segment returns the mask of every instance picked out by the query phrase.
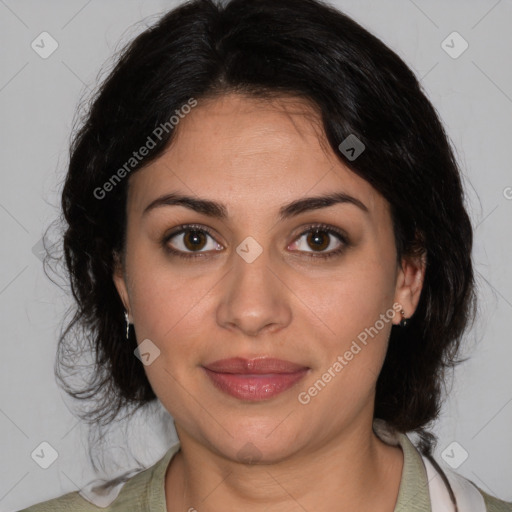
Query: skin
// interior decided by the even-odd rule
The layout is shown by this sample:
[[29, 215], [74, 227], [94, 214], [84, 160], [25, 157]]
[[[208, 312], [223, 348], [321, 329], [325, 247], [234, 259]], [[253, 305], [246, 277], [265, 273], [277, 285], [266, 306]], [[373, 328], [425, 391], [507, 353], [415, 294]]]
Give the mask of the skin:
[[[392, 323], [401, 321], [397, 313], [306, 406], [298, 402], [298, 394], [313, 385], [351, 345], [358, 335], [398, 302], [409, 318], [417, 306], [423, 281], [425, 260], [405, 257], [398, 266], [389, 204], [370, 184], [349, 170], [328, 146], [316, 111], [305, 101], [287, 96], [272, 101], [232, 94], [202, 101], [179, 123], [177, 136], [166, 153], [130, 177], [127, 201], [127, 236], [124, 265], [120, 264], [112, 276], [135, 330], [138, 342], [149, 338], [161, 353], [145, 370], [155, 393], [174, 419], [182, 448], [167, 467], [165, 483], [167, 511], [270, 510], [292, 511], [315, 510], [394, 511], [403, 467], [402, 449], [384, 444], [372, 431], [376, 379], [383, 364]], [[216, 360], [236, 356], [248, 358], [267, 356], [299, 363], [310, 368], [308, 375], [292, 388], [268, 400], [247, 403], [227, 395], [215, 388], [200, 366]], [[222, 202], [229, 213], [226, 220], [215, 219], [182, 206], [169, 205], [142, 212], [155, 198], [171, 191]], [[278, 209], [291, 201], [341, 190], [365, 204], [367, 212], [350, 203], [340, 203], [279, 221]], [[180, 234], [165, 243], [161, 241], [174, 227], [190, 222], [211, 228], [213, 236], [205, 235], [200, 257], [188, 260], [166, 253], [165, 245], [196, 255]], [[325, 232], [326, 246], [319, 249], [302, 234], [313, 223], [323, 223], [343, 231], [350, 241], [347, 245]], [[250, 264], [237, 254], [236, 247], [249, 235], [262, 247], [262, 253]], [[239, 452], [249, 442], [256, 447], [259, 459], [254, 465], [241, 462]], [[335, 250], [344, 245], [343, 253], [328, 259], [307, 257]]]

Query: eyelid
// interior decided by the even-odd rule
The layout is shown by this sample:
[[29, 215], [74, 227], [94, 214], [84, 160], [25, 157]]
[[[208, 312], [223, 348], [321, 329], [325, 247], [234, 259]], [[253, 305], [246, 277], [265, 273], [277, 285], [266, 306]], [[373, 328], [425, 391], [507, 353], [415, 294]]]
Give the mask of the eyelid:
[[169, 239], [176, 235], [177, 235], [189, 230], [194, 230], [203, 231], [207, 233], [213, 237], [213, 230], [207, 226], [200, 224], [183, 224], [178, 226], [177, 226], [164, 236], [164, 238]]
[[313, 223], [308, 225], [298, 234], [294, 240], [301, 237], [305, 234], [310, 232], [314, 230], [318, 230], [323, 231], [329, 233], [338, 235], [339, 238], [346, 243], [348, 243], [347, 235], [340, 229], [330, 225], [322, 223]]

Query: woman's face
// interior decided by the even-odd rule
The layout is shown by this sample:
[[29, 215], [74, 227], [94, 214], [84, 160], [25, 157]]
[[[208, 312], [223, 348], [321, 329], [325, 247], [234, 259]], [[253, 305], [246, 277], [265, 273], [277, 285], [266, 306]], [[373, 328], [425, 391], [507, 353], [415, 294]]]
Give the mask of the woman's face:
[[[231, 94], [201, 103], [179, 122], [177, 137], [165, 155], [130, 177], [127, 208], [127, 232], [125, 274], [116, 273], [114, 280], [135, 327], [149, 381], [159, 399], [174, 419], [179, 435], [234, 461], [249, 457], [272, 462], [320, 446], [347, 432], [371, 426], [376, 381], [384, 360], [392, 324], [400, 321], [398, 302], [410, 317], [416, 305], [422, 278], [419, 266], [406, 261], [402, 270], [398, 265], [388, 202], [366, 182], [341, 163], [322, 137], [318, 116], [306, 103], [288, 98], [270, 102]], [[268, 368], [251, 366], [251, 360], [214, 367], [210, 363], [231, 358], [253, 359], [274, 358], [295, 364]], [[218, 204], [218, 208], [195, 208], [193, 201], [177, 204], [161, 198], [173, 194]], [[309, 198], [343, 193], [344, 201], [308, 202]], [[180, 225], [191, 225], [188, 231], [181, 231]], [[323, 225], [317, 233], [310, 226]]]

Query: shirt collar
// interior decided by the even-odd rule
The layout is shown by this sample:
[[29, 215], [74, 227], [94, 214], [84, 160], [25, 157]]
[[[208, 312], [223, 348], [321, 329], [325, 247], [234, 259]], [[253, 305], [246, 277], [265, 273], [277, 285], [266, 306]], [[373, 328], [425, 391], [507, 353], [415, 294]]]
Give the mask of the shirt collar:
[[376, 435], [384, 442], [388, 444], [401, 447], [404, 455], [404, 462], [397, 501], [394, 512], [431, 512], [431, 505], [426, 468], [423, 462], [421, 454], [406, 434], [396, 431], [382, 419], [375, 419], [373, 423], [373, 428]]

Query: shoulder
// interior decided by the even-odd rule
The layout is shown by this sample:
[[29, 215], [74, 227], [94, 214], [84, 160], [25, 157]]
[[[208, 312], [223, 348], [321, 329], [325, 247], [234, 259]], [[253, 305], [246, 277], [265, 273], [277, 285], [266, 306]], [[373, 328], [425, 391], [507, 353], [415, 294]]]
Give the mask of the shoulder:
[[[469, 510], [492, 512], [512, 512], [512, 502], [507, 502], [491, 495], [485, 492], [473, 481], [450, 469], [445, 469], [445, 473], [452, 485], [458, 500], [462, 506], [461, 510]], [[476, 507], [477, 502], [480, 504]]]
[[[484, 491], [474, 482], [449, 468], [444, 468], [444, 474], [449, 480], [459, 505], [459, 509], [463, 510], [483, 512], [512, 512], [512, 502], [506, 502], [489, 494]], [[429, 487], [431, 483], [429, 480]]]
[[[398, 441], [404, 451], [404, 468], [402, 478], [403, 495], [418, 502], [418, 497], [422, 497], [423, 502], [417, 510], [437, 510], [440, 504], [442, 510], [444, 505], [446, 510], [450, 509], [452, 500], [446, 484], [447, 480], [457, 500], [460, 511], [502, 512], [512, 512], [512, 502], [506, 502], [487, 493], [477, 486], [474, 482], [435, 460], [432, 456], [428, 457], [423, 455], [405, 434], [398, 434]], [[428, 489], [426, 498], [422, 496], [423, 489]], [[409, 510], [405, 505], [402, 510]], [[404, 500], [407, 504], [410, 500]]]
[[75, 491], [56, 498], [33, 505], [18, 512], [64, 512], [68, 511], [79, 512], [99, 511], [100, 509], [80, 496], [79, 492]]
[[166, 469], [170, 461], [180, 448], [179, 442], [172, 445], [164, 456], [153, 465], [145, 469], [139, 469], [132, 470], [110, 481], [101, 481], [100, 485], [97, 479], [82, 487], [80, 491], [71, 492], [59, 497], [33, 505], [17, 512], [120, 512], [128, 510], [134, 512], [150, 510], [155, 511], [165, 511], [165, 498], [164, 481]]
[[110, 512], [117, 512], [126, 509], [127, 503], [132, 505], [128, 508], [133, 512], [146, 509], [141, 501], [146, 494], [151, 478], [151, 467], [129, 478], [104, 482], [99, 486], [93, 485], [96, 481], [88, 484], [79, 491], [75, 491], [46, 501], [35, 504], [18, 512], [91, 512], [95, 511]]
[[130, 505], [128, 509], [133, 512], [145, 510], [144, 500], [151, 482], [151, 477], [154, 466], [145, 470], [119, 478], [97, 485], [97, 481], [91, 482], [79, 490], [42, 502], [33, 505], [18, 512], [91, 512], [95, 511], [110, 512], [116, 512], [127, 510], [126, 505]]
[[[506, 502], [487, 493], [483, 490], [471, 480], [449, 468], [445, 467], [443, 471], [451, 485], [459, 506], [459, 510], [475, 511], [482, 512], [512, 512], [512, 502]], [[432, 491], [437, 494], [436, 486], [433, 479], [429, 479], [429, 488], [432, 484]], [[426, 464], [431, 463], [427, 459]]]
[[486, 506], [487, 512], [512, 512], [512, 502], [506, 502], [490, 495], [486, 493], [481, 489], [477, 487], [483, 498]]

